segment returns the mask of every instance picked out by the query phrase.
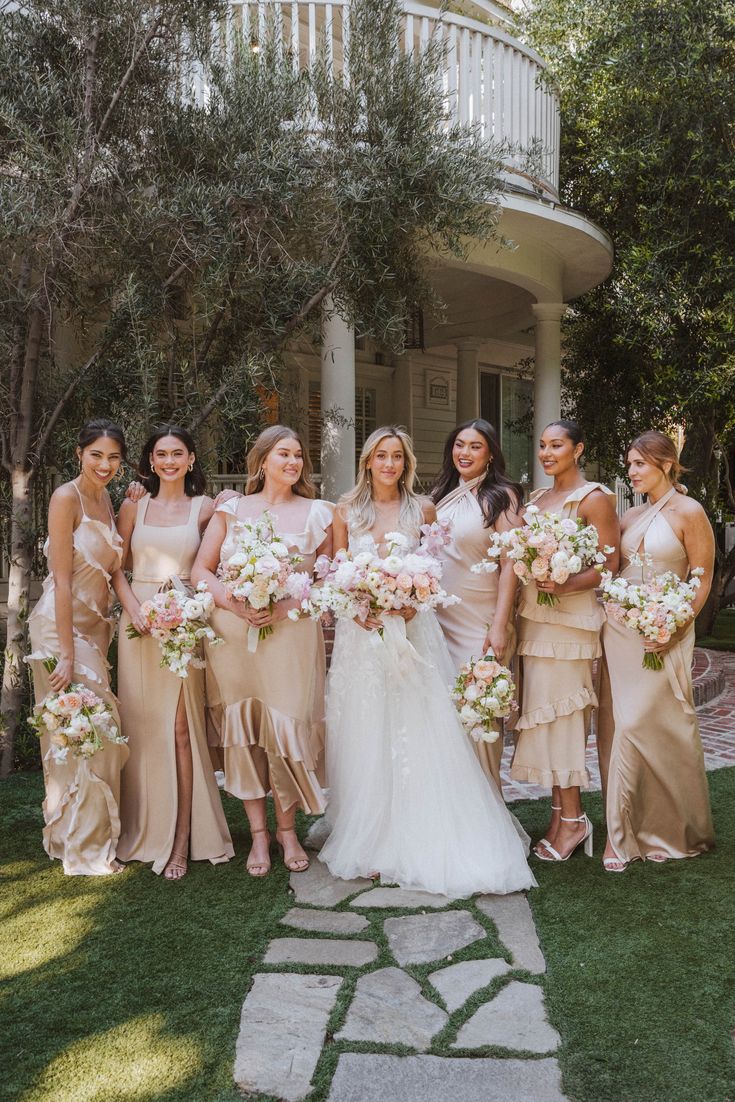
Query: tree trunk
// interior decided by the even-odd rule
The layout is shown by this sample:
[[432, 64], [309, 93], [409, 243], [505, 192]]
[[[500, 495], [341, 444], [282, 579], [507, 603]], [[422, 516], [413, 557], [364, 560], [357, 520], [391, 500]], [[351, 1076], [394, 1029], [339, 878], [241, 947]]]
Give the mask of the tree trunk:
[[8, 599], [7, 631], [2, 688], [0, 699], [0, 777], [7, 777], [13, 766], [15, 737], [21, 717], [26, 679], [26, 669], [23, 659], [26, 652], [26, 624], [28, 619], [34, 532], [33, 526], [32, 493], [35, 470], [15, 467], [11, 473], [12, 504]]

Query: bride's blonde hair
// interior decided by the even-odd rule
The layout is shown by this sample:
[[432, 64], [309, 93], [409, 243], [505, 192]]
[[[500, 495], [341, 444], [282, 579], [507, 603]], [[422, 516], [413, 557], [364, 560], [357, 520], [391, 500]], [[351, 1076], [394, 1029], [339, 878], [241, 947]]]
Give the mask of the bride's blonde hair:
[[342, 502], [346, 514], [350, 519], [350, 526], [357, 534], [371, 530], [377, 521], [372, 492], [372, 482], [368, 468], [374, 453], [381, 442], [389, 437], [400, 440], [404, 457], [404, 469], [399, 481], [401, 504], [398, 523], [399, 529], [408, 534], [418, 533], [423, 520], [423, 509], [420, 499], [414, 489], [416, 478], [417, 463], [411, 439], [406, 430], [399, 426], [383, 426], [373, 431], [365, 441], [360, 456], [356, 484], [353, 490], [344, 495]]

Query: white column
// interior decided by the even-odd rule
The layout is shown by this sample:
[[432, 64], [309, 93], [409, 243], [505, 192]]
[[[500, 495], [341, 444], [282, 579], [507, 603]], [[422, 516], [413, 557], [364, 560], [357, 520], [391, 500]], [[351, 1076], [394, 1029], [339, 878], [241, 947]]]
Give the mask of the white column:
[[478, 358], [479, 343], [469, 340], [457, 341], [457, 385], [456, 408], [456, 423], [459, 424], [469, 420], [478, 418], [480, 412]]
[[405, 354], [393, 358], [393, 409], [392, 418], [395, 424], [405, 426], [410, 436], [413, 434], [413, 404], [412, 381], [412, 363], [409, 355]]
[[561, 415], [561, 320], [567, 308], [565, 303], [544, 303], [533, 304], [532, 310], [536, 319], [535, 330], [534, 411], [534, 471], [533, 484], [535, 489], [549, 483], [536, 456], [538, 441], [545, 427]]
[[331, 298], [325, 301], [322, 326], [321, 363], [321, 412], [322, 424], [321, 455], [322, 497], [334, 502], [355, 483], [355, 345], [354, 330], [335, 311]]

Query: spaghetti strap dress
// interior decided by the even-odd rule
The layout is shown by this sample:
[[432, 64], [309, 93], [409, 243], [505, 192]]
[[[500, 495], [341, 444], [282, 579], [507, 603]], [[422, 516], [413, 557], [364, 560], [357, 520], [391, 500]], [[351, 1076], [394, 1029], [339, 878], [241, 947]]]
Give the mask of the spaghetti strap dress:
[[[151, 636], [129, 639], [125, 631], [130, 621], [124, 612], [120, 624], [118, 651], [118, 690], [123, 730], [129, 741], [130, 756], [122, 775], [121, 802], [122, 832], [117, 855], [124, 861], [150, 862], [155, 873], [161, 874], [170, 857], [174, 840], [178, 806], [175, 740], [175, 719], [182, 693], [187, 719], [192, 756], [193, 780], [189, 851], [192, 860], [207, 860], [214, 864], [227, 861], [234, 852], [210, 758], [205, 727], [205, 671], [189, 665], [187, 677], [182, 679], [160, 664], [160, 644]], [[191, 498], [190, 515], [185, 525], [157, 526], [145, 523], [151, 495], [145, 495], [138, 503], [130, 547], [132, 559], [132, 589], [139, 602], [149, 600], [173, 575], [188, 583], [192, 564], [200, 545], [199, 518], [203, 497]]]
[[[663, 657], [664, 670], [653, 671], [642, 668], [644, 652], [642, 636], [610, 618], [602, 629], [611, 687], [614, 728], [606, 798], [607, 832], [618, 859], [627, 862], [654, 854], [677, 858], [695, 856], [714, 847], [714, 835], [702, 745], [694, 705], [691, 670], [695, 636], [694, 623]], [[671, 571], [685, 579], [691, 570], [685, 549], [666, 519], [663, 508], [676, 491], [674, 487], [656, 503], [645, 508], [622, 536], [621, 575], [634, 582], [641, 581], [641, 567], [630, 562], [631, 556], [641, 550], [651, 557], [653, 574]]]
[[[48, 734], [41, 739], [45, 791], [43, 845], [50, 858], [61, 860], [66, 875], [106, 875], [116, 871], [114, 866], [120, 832], [120, 772], [129, 754], [125, 743], [104, 742], [103, 748], [90, 759], [68, 757], [65, 763], [58, 763], [49, 755], [50, 741]], [[73, 533], [72, 606], [74, 657], [73, 681], [84, 684], [108, 705], [120, 730], [117, 702], [110, 688], [107, 654], [113, 630], [110, 578], [121, 565], [122, 543], [111, 515], [109, 524], [87, 515], [76, 483], [72, 483], [80, 496], [82, 519]], [[27, 658], [32, 670], [36, 703], [41, 703], [51, 690], [44, 660], [59, 657], [60, 647], [55, 615], [55, 588], [53, 574], [49, 573], [44, 581], [42, 594], [28, 620], [32, 652]], [[48, 558], [51, 543], [47, 540], [43, 551]]]
[[[512, 779], [548, 787], [589, 787], [589, 776], [585, 760], [586, 743], [592, 711], [597, 704], [592, 675], [592, 661], [602, 656], [600, 633], [605, 618], [604, 611], [592, 589], [559, 597], [554, 607], [537, 604], [537, 585], [531, 580], [521, 591], [519, 610], [519, 637], [518, 652], [523, 662], [522, 708], [516, 727], [518, 734], [511, 770]], [[576, 518], [580, 503], [594, 490], [611, 491], [600, 483], [588, 482], [573, 491], [562, 504], [561, 516]], [[541, 489], [530, 497], [535, 504], [545, 491]]]

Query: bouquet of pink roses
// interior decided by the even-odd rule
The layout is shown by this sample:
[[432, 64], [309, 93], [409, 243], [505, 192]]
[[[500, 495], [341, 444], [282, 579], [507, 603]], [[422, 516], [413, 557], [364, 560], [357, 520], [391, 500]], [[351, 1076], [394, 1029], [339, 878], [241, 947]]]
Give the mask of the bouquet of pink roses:
[[325, 555], [316, 561], [316, 573], [322, 584], [312, 589], [311, 602], [312, 615], [316, 617], [329, 610], [338, 619], [359, 619], [364, 622], [370, 614], [380, 615], [385, 612], [411, 608], [422, 611], [458, 602], [459, 598], [449, 595], [441, 588], [442, 563], [436, 556], [451, 539], [448, 522], [423, 525], [420, 545], [414, 552], [408, 549], [409, 540], [400, 532], [387, 533], [385, 539], [389, 554], [382, 558], [371, 550], [353, 554], [343, 550], [337, 553], [331, 561]]
[[[111, 709], [102, 699], [81, 683], [72, 683], [64, 691], [48, 694], [42, 702], [34, 707], [32, 716], [27, 721], [39, 737], [49, 734], [51, 744], [49, 753], [57, 763], [65, 762], [69, 753], [76, 758], [89, 758], [104, 749], [104, 740], [113, 743], [127, 743], [127, 738], [121, 734], [114, 720]], [[49, 659], [45, 664], [50, 673], [56, 666], [56, 659]]]
[[[298, 620], [301, 610], [309, 611], [310, 576], [304, 572], [298, 572], [294, 569], [302, 560], [301, 556], [291, 552], [283, 538], [276, 533], [273, 516], [266, 510], [258, 519], [235, 522], [236, 550], [227, 563], [221, 562], [216, 573], [234, 599], [246, 602], [254, 609], [272, 609], [278, 601], [290, 598], [300, 601], [300, 609], [293, 609], [288, 612], [289, 619]], [[273, 633], [273, 626], [257, 628], [251, 627], [248, 633], [248, 651], [255, 652], [258, 641]]]
[[[214, 606], [214, 600], [205, 583], [201, 581], [193, 593], [189, 591], [180, 583], [168, 585], [151, 598], [141, 604], [141, 612], [149, 627], [151, 636], [158, 641], [162, 655], [160, 665], [167, 668], [181, 678], [188, 677], [188, 667], [203, 668], [205, 664], [200, 653], [201, 641], [206, 640], [212, 646], [224, 642], [207, 623]], [[136, 628], [130, 623], [125, 631], [130, 639], [142, 637]]]
[[[571, 577], [590, 567], [602, 571], [606, 558], [615, 549], [610, 546], [598, 551], [599, 539], [595, 525], [586, 525], [581, 518], [562, 517], [550, 512], [541, 513], [536, 505], [528, 505], [525, 512], [525, 525], [506, 532], [493, 534], [486, 559], [470, 568], [475, 572], [492, 572], [498, 568], [497, 560], [504, 552], [513, 563], [513, 570], [523, 585], [527, 585], [531, 579], [542, 581], [550, 580], [562, 585]], [[539, 591], [537, 595], [537, 604], [552, 606], [559, 600], [556, 595]]]
[[[662, 644], [668, 643], [675, 631], [693, 619], [693, 604], [703, 569], [695, 568], [690, 573], [690, 580], [683, 580], [672, 571], [644, 578], [644, 570], [651, 567], [650, 555], [631, 555], [631, 564], [641, 566], [641, 582], [636, 584], [605, 571], [602, 578], [602, 590], [606, 610], [611, 618], [623, 626], [640, 634], [644, 639]], [[650, 670], [662, 670], [664, 664], [660, 655], [652, 651], [645, 651], [642, 666]]]
[[472, 659], [460, 669], [452, 694], [462, 725], [475, 741], [495, 742], [500, 735], [494, 721], [507, 716], [517, 705], [515, 698], [516, 687], [509, 669], [498, 662], [491, 650], [482, 659]]

